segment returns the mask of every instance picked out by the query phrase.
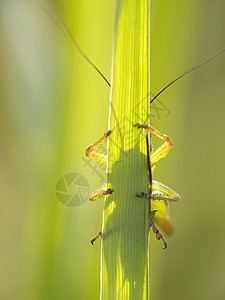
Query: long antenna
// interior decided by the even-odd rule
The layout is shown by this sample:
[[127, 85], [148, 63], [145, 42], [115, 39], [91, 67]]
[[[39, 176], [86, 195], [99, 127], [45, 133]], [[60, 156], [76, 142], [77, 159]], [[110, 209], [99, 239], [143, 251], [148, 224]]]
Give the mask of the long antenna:
[[78, 51], [89, 64], [96, 70], [105, 81], [108, 85], [110, 88], [111, 84], [110, 83], [100, 70], [97, 67], [88, 57], [82, 50], [74, 38], [70, 30], [69, 29], [60, 17], [52, 14], [45, 8], [44, 9], [44, 10], [49, 17], [58, 27], [72, 42], [75, 47]]
[[225, 52], [225, 48], [224, 48], [213, 56], [207, 59], [201, 63], [193, 67], [179, 76], [173, 80], [168, 84], [161, 90], [150, 100], [150, 104], [162, 93], [170, 86], [177, 81], [189, 73], [203, 66], [216, 58]]
[[[56, 15], [51, 14], [48, 10], [44, 8], [45, 13], [49, 16], [49, 17], [58, 27], [72, 42], [74, 46], [84, 59], [95, 69], [108, 85], [110, 87], [112, 86], [111, 85], [107, 78], [104, 75], [100, 70], [88, 57], [82, 50], [76, 41], [68, 27], [66, 25], [60, 17]], [[162, 89], [150, 100], [150, 104], [161, 94], [169, 87], [177, 81], [186, 75], [194, 71], [208, 63], [224, 53], [225, 52], [225, 48], [220, 51], [211, 57], [207, 59], [201, 63], [193, 67], [174, 79]]]

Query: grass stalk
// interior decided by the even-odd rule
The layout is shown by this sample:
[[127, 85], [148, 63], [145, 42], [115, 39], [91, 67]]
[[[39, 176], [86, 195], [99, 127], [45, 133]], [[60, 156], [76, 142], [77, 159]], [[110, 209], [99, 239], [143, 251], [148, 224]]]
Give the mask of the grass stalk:
[[145, 132], [132, 126], [136, 123], [149, 123], [149, 108], [150, 76], [150, 38], [149, 34], [150, 26], [150, 0], [118, 0], [117, 5], [115, 30], [112, 85], [110, 103], [109, 128], [112, 132], [109, 141], [108, 146], [107, 185], [116, 191], [105, 199], [103, 217], [103, 233], [101, 255], [101, 299], [149, 299], [149, 244], [150, 202], [136, 197], [135, 194], [148, 190], [148, 183], [146, 157], [146, 149]]

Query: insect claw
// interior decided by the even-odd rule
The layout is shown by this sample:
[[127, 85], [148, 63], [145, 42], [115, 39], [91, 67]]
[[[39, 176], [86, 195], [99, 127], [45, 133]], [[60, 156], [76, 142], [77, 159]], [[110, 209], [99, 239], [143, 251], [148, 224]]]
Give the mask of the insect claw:
[[164, 238], [162, 238], [162, 240], [164, 244], [163, 250], [164, 248], [165, 250], [168, 246]]
[[106, 194], [112, 194], [115, 190], [110, 188], [109, 187], [105, 193]]
[[99, 234], [90, 241], [93, 246], [95, 241], [95, 240], [99, 238], [100, 237], [102, 237], [102, 233], [100, 230]]
[[139, 123], [137, 123], [132, 126], [136, 127], [141, 128], [141, 124]]
[[141, 198], [148, 198], [146, 193], [142, 192], [141, 194], [137, 194], [134, 196]]

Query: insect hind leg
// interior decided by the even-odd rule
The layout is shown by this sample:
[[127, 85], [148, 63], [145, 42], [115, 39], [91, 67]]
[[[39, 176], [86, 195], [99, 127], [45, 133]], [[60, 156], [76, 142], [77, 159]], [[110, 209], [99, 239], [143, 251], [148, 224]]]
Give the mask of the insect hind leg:
[[154, 219], [154, 216], [156, 211], [152, 211], [151, 214], [151, 226], [153, 230], [153, 231], [156, 235], [156, 239], [158, 240], [162, 239], [164, 245], [163, 249], [166, 249], [168, 246], [163, 236], [160, 232], [158, 228], [156, 226], [153, 219]]

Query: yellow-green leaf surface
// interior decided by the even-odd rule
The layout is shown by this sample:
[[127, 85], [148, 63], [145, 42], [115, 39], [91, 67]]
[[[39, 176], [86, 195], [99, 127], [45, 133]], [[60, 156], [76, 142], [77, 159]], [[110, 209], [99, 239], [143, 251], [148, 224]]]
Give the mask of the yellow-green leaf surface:
[[148, 283], [148, 247], [150, 202], [136, 197], [135, 194], [146, 190], [148, 186], [146, 159], [146, 144], [144, 131], [132, 126], [136, 123], [148, 123], [148, 115], [149, 74], [150, 70], [149, 61], [149, 28], [150, 0], [122, 0], [117, 3], [114, 46], [112, 87], [110, 105], [109, 128], [112, 132], [109, 140], [108, 149], [107, 184], [116, 191], [112, 194], [106, 197], [103, 216], [103, 232], [101, 266], [101, 299], [148, 299], [149, 294]]

